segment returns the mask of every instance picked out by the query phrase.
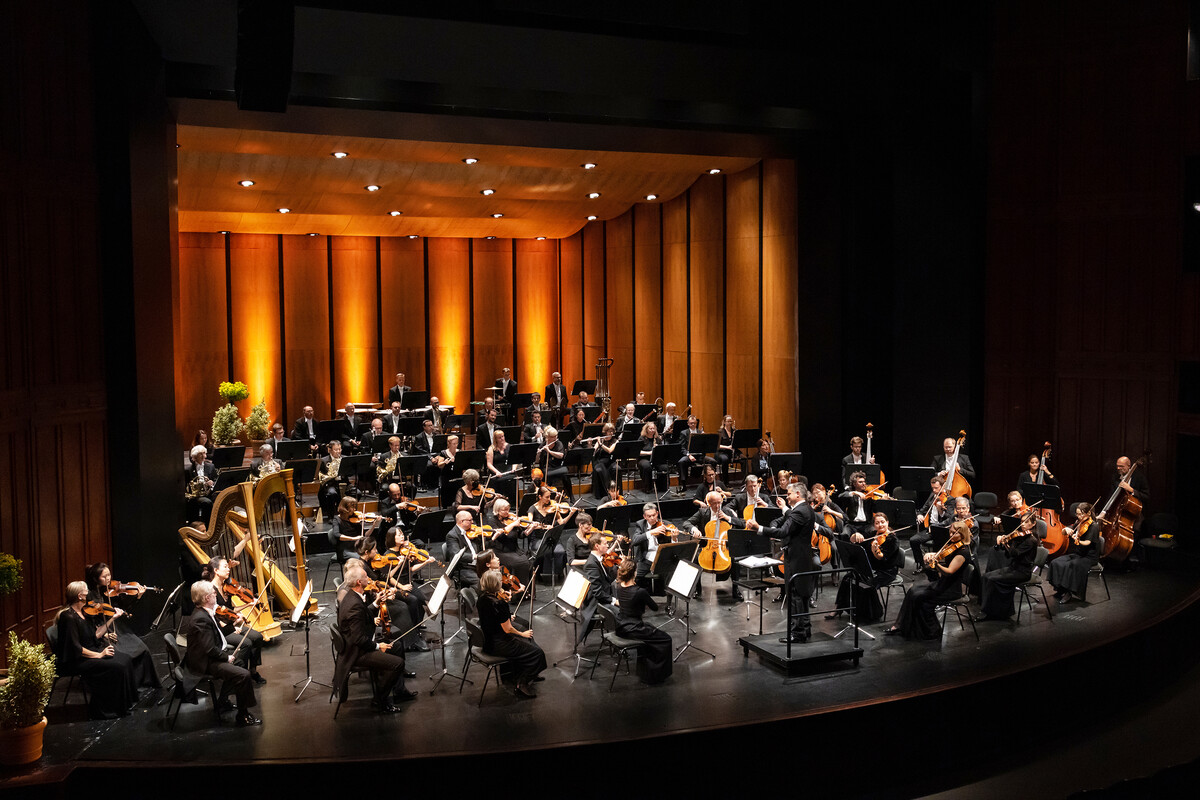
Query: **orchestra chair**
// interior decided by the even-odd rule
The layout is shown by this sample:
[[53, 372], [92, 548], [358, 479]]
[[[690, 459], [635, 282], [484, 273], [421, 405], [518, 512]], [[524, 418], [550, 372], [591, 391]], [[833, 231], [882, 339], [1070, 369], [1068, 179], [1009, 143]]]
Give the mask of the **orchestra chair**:
[[935, 615], [939, 610], [942, 615], [941, 622], [944, 636], [946, 629], [946, 622], [948, 610], [954, 610], [960, 626], [960, 631], [965, 629], [962, 620], [962, 613], [965, 612], [967, 619], [971, 622], [973, 631], [978, 642], [979, 636], [975, 623], [975, 619], [969, 607], [970, 598], [969, 589], [975, 568], [974, 563], [969, 562], [964, 565], [961, 585], [962, 591], [960, 597], [938, 606], [935, 610]]
[[991, 492], [976, 492], [972, 499], [972, 507], [975, 513], [991, 512], [998, 504], [998, 498], [996, 494]]
[[496, 675], [497, 690], [503, 688], [498, 670], [509, 661], [506, 657], [488, 654], [483, 651], [484, 637], [481, 629], [473, 622], [464, 616], [462, 622], [468, 632], [468, 645], [460, 686], [460, 695], [467, 680], [467, 674], [472, 663], [477, 662], [486, 667], [487, 671], [477, 706], [481, 706], [487, 685], [493, 674]]
[[589, 680], [593, 678], [595, 670], [599, 660], [600, 653], [606, 646], [616, 654], [617, 658], [609, 690], [611, 693], [623, 658], [625, 662], [627, 674], [630, 674], [630, 661], [629, 652], [637, 649], [642, 644], [641, 640], [625, 638], [620, 636], [617, 632], [617, 618], [615, 612], [610, 606], [601, 603], [596, 606], [601, 618], [601, 631], [602, 639], [593, 662]]
[[85, 705], [90, 703], [87, 691], [87, 687], [77, 670], [66, 671], [62, 661], [59, 657], [57, 629], [57, 625], [51, 625], [45, 629], [46, 638], [52, 654], [56, 655], [56, 672], [51, 690], [51, 694], [60, 679], [67, 678], [68, 682], [62, 705], [66, 705], [77, 677], [79, 680], [79, 686], [83, 694]]
[[[1179, 521], [1176, 515], [1164, 512], [1160, 512], [1151, 516], [1137, 531], [1138, 538], [1136, 544], [1140, 559], [1149, 566], [1152, 553], [1176, 548], [1179, 529]], [[1168, 538], [1157, 538], [1167, 533]]]
[[[1106, 599], [1111, 601], [1111, 596], [1105, 575], [1104, 565], [1100, 560], [1095, 565], [1089, 569], [1088, 574], [1089, 581], [1092, 576], [1098, 576], [1101, 580], [1106, 592]], [[1081, 599], [1087, 602], [1086, 595], [1086, 585], [1085, 592]]]
[[[163, 637], [169, 677], [174, 681], [168, 692], [169, 699], [165, 718], [171, 718], [170, 729], [173, 732], [179, 712], [187, 698], [183, 696], [183, 688], [185, 673], [182, 651], [173, 633], [167, 632]], [[216, 681], [211, 675], [198, 676], [196, 694], [208, 694], [214, 713], [219, 724], [220, 718]], [[171, 714], [171, 706], [178, 700], [174, 715]], [[208, 688], [206, 693], [201, 688], [205, 683]]]
[[901, 574], [903, 570], [899, 570], [893, 581], [877, 589], [881, 603], [883, 607], [883, 617], [881, 621], [885, 621], [887, 618], [890, 595], [893, 588], [900, 588], [905, 596], [908, 592], [908, 586], [904, 581]]
[[[1046, 598], [1042, 572], [1043, 567], [1048, 557], [1048, 551], [1039, 544], [1036, 555], [1032, 573], [1030, 580], [1015, 587], [1016, 591], [1021, 593], [1029, 607], [1032, 616], [1034, 601], [1031, 596], [1031, 592], [1035, 589], [1041, 593], [1041, 601], [1047, 612], [1048, 618], [1052, 621], [1053, 615]], [[1022, 609], [1021, 600], [1017, 599], [1017, 622], [1019, 625]]]
[[[338, 661], [345, 649], [345, 640], [335, 622], [329, 629], [334, 656], [333, 663], [333, 674], [336, 675]], [[328, 702], [332, 703], [334, 696], [338, 695], [338, 702], [335, 708], [334, 719], [336, 720], [341, 706], [348, 694], [349, 674], [348, 672], [341, 688], [334, 685]], [[373, 670], [362, 669], [358, 670], [360, 675], [365, 672], [369, 677], [373, 697], [377, 694], [376, 674]]]

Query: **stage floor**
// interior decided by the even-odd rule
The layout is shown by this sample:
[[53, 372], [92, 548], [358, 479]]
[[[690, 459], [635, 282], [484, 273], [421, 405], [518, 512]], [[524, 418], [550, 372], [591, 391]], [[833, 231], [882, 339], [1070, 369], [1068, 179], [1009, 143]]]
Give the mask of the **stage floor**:
[[[744, 656], [737, 637], [758, 632], [758, 609], [731, 600], [729, 582], [714, 585], [706, 575], [702, 601], [691, 603], [694, 644], [716, 657], [691, 649], [676, 662], [674, 675], [662, 686], [646, 686], [622, 670], [609, 692], [614, 660], [606, 654], [591, 681], [586, 671], [572, 680], [571, 629], [551, 606], [535, 616], [536, 639], [552, 664], [535, 700], [523, 700], [491, 683], [477, 709], [485, 669], [475, 666], [463, 693], [449, 676], [431, 696], [432, 678], [442, 673], [442, 652], [408, 654], [409, 667], [420, 676], [408, 684], [422, 695], [397, 715], [377, 715], [369, 709], [370, 686], [356, 677], [336, 722], [328, 689], [313, 685], [297, 704], [293, 684], [305, 678], [304, 632], [287, 632], [265, 649], [262, 673], [270, 682], [258, 688], [260, 727], [237, 729], [230, 719], [218, 726], [206, 701], [182, 708], [174, 733], [169, 732], [155, 694], [145, 694], [133, 715], [115, 722], [87, 722], [78, 692], [64, 708], [61, 688], [53, 696], [43, 760], [0, 788], [62, 780], [73, 768], [136, 769], [253, 765], [303, 765], [397, 759], [386, 770], [441, 771], [449, 764], [543, 764], [558, 758], [575, 764], [586, 752], [652, 753], [682, 746], [690, 753], [710, 741], [750, 747], [736, 763], [748, 768], [758, 748], [782, 736], [798, 736], [797, 752], [842, 747], [906, 747], [905, 727], [921, 728], [925, 715], [947, 705], [902, 703], [906, 698], [953, 697], [955, 689], [999, 680], [996, 692], [1008, 692], [1002, 679], [1109, 645], [1152, 627], [1189, 606], [1200, 593], [1200, 570], [1178, 559], [1172, 568], [1108, 574], [1111, 601], [1098, 580], [1088, 586], [1092, 602], [1055, 607], [1052, 621], [1042, 605], [1023, 613], [1021, 623], [978, 623], [980, 640], [950, 617], [942, 640], [916, 643], [879, 635], [895, 616], [901, 599], [894, 590], [887, 622], [864, 627], [878, 639], [860, 638], [861, 662], [829, 662], [790, 676], [754, 655]], [[332, 620], [332, 593], [319, 595], [323, 612], [311, 630], [313, 678], [329, 684], [333, 668], [327, 626]], [[1027, 695], [995, 698], [995, 707], [1031, 710], [1043, 695], [1032, 685]], [[461, 672], [464, 649], [461, 637], [449, 643], [444, 657], [452, 675]], [[785, 618], [769, 594], [763, 629], [781, 632]], [[814, 617], [815, 639], [828, 639], [844, 624]], [[863, 724], [872, 726], [849, 744], [830, 739]], [[931, 740], [921, 746], [919, 758], [937, 758], [944, 742]], [[665, 628], [679, 646], [684, 642], [682, 625], [669, 621]], [[818, 608], [832, 608], [834, 589], [826, 581]], [[969, 744], [982, 734], [973, 722], [963, 731]], [[447, 613], [447, 636], [458, 626], [455, 615]], [[151, 633], [147, 643], [161, 652], [160, 636]], [[873, 713], [891, 703], [899, 716]], [[484, 780], [467, 772], [460, 776], [462, 784]], [[661, 612], [646, 618], [655, 625], [668, 620]], [[654, 743], [601, 746], [650, 738]], [[324, 573], [324, 563], [314, 558], [313, 574]], [[481, 756], [502, 753], [524, 754], [501, 759]], [[595, 655], [595, 633], [584, 653]], [[549, 587], [543, 587], [538, 605], [549, 599]], [[1063, 666], [1064, 684], [1073, 678]]]

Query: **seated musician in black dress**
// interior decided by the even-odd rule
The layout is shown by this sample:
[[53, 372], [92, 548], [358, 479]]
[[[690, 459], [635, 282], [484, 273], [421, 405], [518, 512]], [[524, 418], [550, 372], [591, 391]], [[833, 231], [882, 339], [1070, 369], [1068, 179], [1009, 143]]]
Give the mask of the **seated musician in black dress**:
[[626, 558], [619, 565], [614, 593], [618, 608], [618, 618], [617, 634], [625, 638], [642, 640], [643, 644], [639, 646], [636, 669], [639, 678], [646, 684], [657, 684], [667, 679], [672, 673], [673, 666], [672, 657], [673, 643], [670, 635], [644, 622], [643, 617], [646, 607], [658, 612], [659, 608], [646, 589], [638, 586], [636, 581], [637, 565], [633, 559]]
[[[103, 638], [108, 629], [95, 627], [83, 610], [88, 601], [88, 587], [84, 581], [73, 581], [66, 587], [65, 604], [56, 617], [57, 637], [56, 655], [61, 675], [78, 674], [84, 682], [89, 695], [89, 716], [93, 719], [112, 719], [128, 715], [137, 698], [137, 687], [132, 659]], [[115, 609], [112, 621], [124, 613], [119, 609]]]
[[601, 437], [594, 442], [591, 466], [592, 495], [594, 499], [601, 500], [607, 495], [611, 484], [615, 476], [615, 466], [614, 453], [618, 442], [615, 426], [611, 423], [605, 423], [602, 429]]
[[962, 570], [971, 560], [970, 546], [971, 540], [971, 528], [965, 522], [957, 521], [950, 525], [950, 535], [947, 545], [938, 553], [923, 554], [923, 565], [929, 582], [918, 581], [904, 597], [895, 625], [885, 631], [885, 635], [900, 635], [907, 639], [939, 639], [943, 631], [935, 613], [938, 606], [957, 599], [963, 595]]
[[1063, 532], [1070, 540], [1068, 553], [1049, 562], [1048, 581], [1055, 590], [1055, 599], [1060, 603], [1069, 603], [1072, 599], [1085, 597], [1090, 570], [1098, 563], [1102, 543], [1098, 524], [1091, 519], [1091, 503], [1079, 503], [1076, 508], [1076, 525], [1065, 527]]
[[510, 678], [515, 681], [517, 695], [531, 699], [537, 696], [531, 684], [540, 679], [540, 673], [546, 669], [547, 664], [544, 652], [533, 640], [533, 630], [520, 631], [512, 623], [512, 617], [508, 602], [501, 597], [501, 574], [495, 570], [487, 570], [480, 579], [479, 584], [481, 594], [478, 604], [479, 621], [484, 638], [483, 651], [488, 654], [507, 658]]
[[[126, 655], [132, 660], [135, 682], [138, 687], [160, 688], [161, 684], [151, 653], [141, 638], [123, 627], [126, 620], [120, 620], [109, 626], [105, 636], [106, 641], [113, 644], [117, 652]], [[98, 562], [89, 566], [85, 572], [85, 578], [88, 588], [88, 601], [92, 603], [119, 606], [128, 595], [110, 597], [112, 574], [110, 567], [105, 562]], [[95, 626], [105, 623], [105, 617], [85, 615]], [[135, 596], [139, 600], [144, 594], [146, 589], [139, 587]]]
[[[890, 529], [887, 515], [881, 511], [873, 514], [874, 535], [866, 537], [856, 531], [850, 535], [850, 542], [862, 545], [873, 573], [869, 580], [853, 573], [846, 573], [839, 586], [836, 602], [838, 609], [850, 605], [851, 581], [857, 581], [855, 596], [855, 622], [860, 625], [881, 620], [885, 611], [876, 590], [893, 582], [898, 574], [904, 558], [895, 534]], [[840, 610], [826, 616], [832, 618], [841, 614]]]
[[528, 536], [527, 526], [511, 511], [511, 505], [506, 498], [501, 497], [497, 499], [493, 505], [491, 514], [485, 517], [484, 525], [493, 529], [489, 541], [484, 541], [483, 545], [492, 548], [499, 557], [500, 562], [524, 584], [528, 583], [532, 574], [532, 566], [527, 552], [523, 552], [521, 546]]
[[1030, 580], [1035, 556], [1038, 546], [1034, 515], [1030, 514], [1022, 518], [1021, 525], [1012, 533], [997, 538], [996, 547], [1009, 557], [1009, 565], [986, 572], [981, 578], [981, 609], [983, 613], [980, 621], [1007, 621], [1015, 612], [1014, 599], [1016, 586]]
[[661, 443], [655, 423], [649, 422], [644, 425], [639, 440], [640, 445], [638, 466], [643, 482], [644, 491], [648, 494], [655, 494], [654, 469], [652, 458], [654, 447]]

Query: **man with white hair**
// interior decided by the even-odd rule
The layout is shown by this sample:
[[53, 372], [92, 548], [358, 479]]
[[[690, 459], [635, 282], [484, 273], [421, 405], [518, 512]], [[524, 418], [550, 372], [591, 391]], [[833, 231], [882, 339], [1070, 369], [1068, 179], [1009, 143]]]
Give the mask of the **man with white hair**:
[[399, 710], [392, 700], [403, 702], [415, 699], [418, 692], [404, 688], [405, 662], [403, 657], [390, 652], [392, 645], [374, 640], [376, 601], [368, 603], [365, 593], [369, 579], [362, 566], [356, 565], [347, 569], [343, 582], [350, 587], [338, 608], [338, 626], [346, 645], [338, 659], [334, 679], [335, 690], [342, 692], [343, 702], [348, 677], [353, 671], [365, 668], [377, 674], [375, 684], [377, 688], [372, 703], [373, 708], [384, 713], [393, 713]]
[[198, 581], [191, 585], [190, 596], [195, 607], [189, 619], [188, 644], [183, 661], [184, 679], [181, 687], [185, 697], [195, 690], [200, 675], [207, 675], [221, 680], [221, 696], [213, 699], [219, 709], [222, 700], [231, 692], [237, 697], [238, 705], [236, 721], [237, 726], [257, 725], [262, 723], [248, 710], [256, 704], [250, 671], [234, 664], [233, 649], [226, 640], [215, 620], [215, 610], [217, 606], [215, 585], [208, 581]]
[[185, 481], [187, 504], [187, 519], [208, 519], [212, 506], [211, 495], [217, 473], [216, 466], [206, 460], [207, 450], [203, 445], [195, 445], [190, 452], [191, 464], [185, 472]]

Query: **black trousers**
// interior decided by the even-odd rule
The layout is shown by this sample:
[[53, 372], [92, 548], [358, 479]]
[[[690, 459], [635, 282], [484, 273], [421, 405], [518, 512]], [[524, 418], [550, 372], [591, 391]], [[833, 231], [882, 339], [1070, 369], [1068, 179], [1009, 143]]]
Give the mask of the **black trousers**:
[[388, 700], [394, 690], [404, 691], [404, 678], [403, 674], [405, 662], [402, 656], [377, 650], [361, 655], [355, 663], [356, 668], [365, 668], [377, 674], [377, 693], [374, 698], [375, 702], [382, 703]]

